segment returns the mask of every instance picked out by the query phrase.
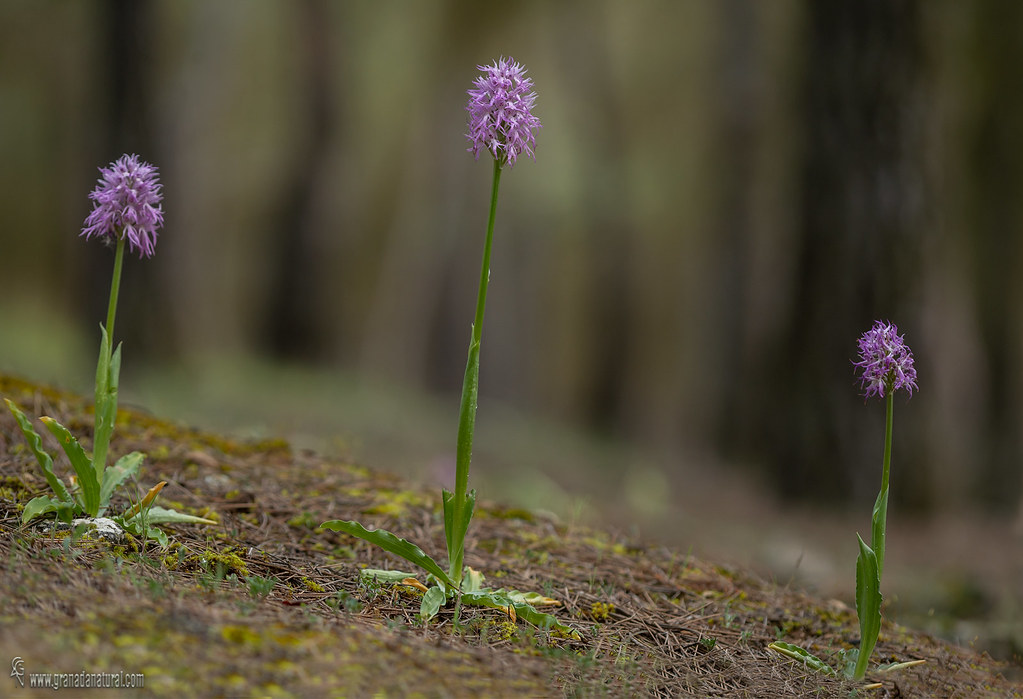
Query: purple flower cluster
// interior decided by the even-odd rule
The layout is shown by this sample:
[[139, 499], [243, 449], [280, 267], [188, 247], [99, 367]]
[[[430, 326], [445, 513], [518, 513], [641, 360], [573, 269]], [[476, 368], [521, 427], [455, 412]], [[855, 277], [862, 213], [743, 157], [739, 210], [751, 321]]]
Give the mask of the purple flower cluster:
[[862, 370], [861, 383], [865, 397], [878, 396], [883, 397], [904, 387], [911, 394], [914, 389], [918, 390], [913, 356], [903, 337], [899, 335], [896, 325], [879, 320], [858, 339], [860, 361], [853, 364]]
[[94, 208], [87, 218], [81, 234], [87, 238], [109, 236], [114, 239], [125, 237], [131, 250], [137, 251], [140, 257], [150, 257], [154, 254], [158, 230], [163, 224], [163, 213], [160, 204], [162, 197], [157, 167], [140, 160], [136, 155], [123, 155], [119, 160], [100, 170], [102, 175], [95, 189], [89, 196], [94, 202]]
[[532, 79], [525, 77], [526, 70], [510, 57], [502, 58], [491, 66], [477, 66], [484, 74], [476, 79], [474, 88], [468, 89], [469, 99], [466, 109], [469, 113], [469, 131], [466, 135], [472, 144], [469, 149], [478, 160], [481, 151], [488, 150], [500, 164], [514, 166], [518, 156], [524, 153], [534, 158], [535, 137], [533, 132], [541, 126], [539, 119], [531, 113], [537, 93], [531, 91], [533, 86]]

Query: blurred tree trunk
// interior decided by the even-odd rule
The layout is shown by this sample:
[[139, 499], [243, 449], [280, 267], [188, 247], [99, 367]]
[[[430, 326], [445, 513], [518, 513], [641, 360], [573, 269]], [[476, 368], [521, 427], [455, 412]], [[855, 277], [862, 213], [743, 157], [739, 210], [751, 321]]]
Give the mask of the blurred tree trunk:
[[[103, 35], [99, 43], [106, 61], [96, 79], [95, 91], [103, 97], [97, 100], [104, 112], [102, 122], [107, 127], [89, 153], [95, 158], [93, 168], [104, 167], [124, 154], [135, 154], [160, 168], [160, 159], [155, 151], [151, 118], [154, 82], [152, 55], [155, 35], [152, 19], [154, 5], [148, 0], [109, 0], [101, 6], [100, 25]], [[166, 308], [161, 308], [154, 267], [160, 256], [139, 262], [136, 256], [130, 255], [121, 275], [124, 293], [120, 293], [114, 342], [124, 341], [137, 358], [143, 355], [167, 357], [168, 344], [161, 318], [165, 317]], [[98, 324], [105, 319], [109, 297], [113, 260], [112, 249], [96, 243], [79, 248], [78, 254], [85, 258], [89, 272], [84, 279], [88, 292], [81, 297], [86, 307], [78, 316], [86, 319], [87, 332], [99, 343]], [[83, 191], [82, 218], [92, 207]], [[99, 174], [96, 169], [91, 169], [95, 176], [90, 184], [90, 192]]]
[[[624, 175], [628, 133], [623, 93], [605, 88], [604, 84], [612, 73], [608, 31], [600, 32], [602, 22], [610, 20], [606, 13], [580, 11], [581, 4], [564, 4], [556, 14], [557, 37], [604, 36], [584, 46], [566, 40], [558, 41], [558, 59], [565, 75], [572, 75], [570, 102], [578, 111], [573, 114], [604, 145], [598, 154], [587, 148], [578, 153], [583, 175], [600, 172], [601, 176], [592, 178], [590, 200], [577, 202], [576, 212], [583, 237], [581, 252], [561, 252], [562, 256], [583, 255], [589, 263], [587, 270], [562, 281], [573, 298], [585, 304], [579, 309], [562, 305], [558, 310], [567, 315], [560, 318], [555, 331], [570, 326], [577, 336], [563, 339], [579, 353], [572, 357], [561, 357], [547, 369], [552, 374], [543, 379], [544, 384], [560, 386], [559, 391], [572, 390], [576, 395], [561, 404], [574, 405], [580, 412], [576, 417], [600, 431], [609, 432], [627, 421], [620, 416], [629, 355], [633, 352], [635, 310], [628, 277], [629, 262], [638, 236], [632, 225], [624, 194], [630, 189]], [[583, 16], [588, 24], [584, 27], [572, 26]], [[573, 234], [568, 243], [581, 243]], [[571, 293], [572, 286], [580, 289], [580, 294]], [[649, 416], [639, 415], [634, 421], [641, 421]], [[578, 366], [566, 368], [573, 361]]]
[[1023, 420], [1023, 305], [1023, 277], [1019, 272], [1023, 263], [1023, 115], [1023, 92], [1019, 88], [1019, 75], [1023, 60], [1023, 44], [1018, 29], [1023, 26], [1023, 3], [1001, 0], [989, 0], [969, 5], [973, 10], [966, 71], [969, 82], [964, 86], [973, 106], [965, 135], [965, 220], [961, 230], [966, 239], [960, 249], [967, 251], [974, 292], [974, 312], [986, 358], [986, 369], [981, 376], [981, 384], [971, 388], [981, 394], [979, 424], [981, 430], [971, 460], [983, 468], [971, 469], [975, 492], [985, 501], [1003, 508], [1014, 505], [1020, 491]]
[[274, 229], [267, 243], [267, 252], [276, 263], [268, 267], [271, 277], [267, 281], [269, 307], [265, 316], [263, 344], [274, 354], [284, 358], [305, 360], [324, 360], [332, 354], [328, 336], [329, 328], [321, 320], [328, 315], [325, 306], [333, 302], [323, 291], [322, 278], [331, 276], [331, 272], [323, 268], [324, 237], [336, 233], [316, 216], [315, 200], [329, 163], [331, 133], [347, 133], [333, 100], [335, 86], [331, 56], [331, 19], [324, 0], [305, 0], [294, 7], [299, 17], [299, 39], [296, 47], [301, 56], [298, 68], [305, 80], [305, 125], [298, 128], [302, 134], [290, 178], [283, 183], [284, 193], [274, 217]]
[[[881, 435], [876, 434], [882, 405], [861, 406], [851, 364], [856, 355], [856, 339], [876, 318], [891, 319], [913, 340], [914, 307], [922, 229], [922, 147], [920, 13], [917, 0], [872, 0], [858, 3], [806, 3], [802, 101], [802, 130], [798, 236], [791, 252], [796, 260], [789, 313], [782, 321], [786, 329], [758, 372], [760, 382], [753, 392], [766, 408], [754, 442], [765, 445], [774, 480], [785, 497], [841, 498], [853, 487], [862, 494], [876, 488], [881, 451]], [[893, 476], [896, 482], [912, 478], [912, 466], [903, 460]]]
[[[721, 115], [716, 135], [720, 154], [717, 175], [717, 190], [719, 215], [715, 256], [715, 277], [718, 325], [716, 381], [719, 387], [719, 407], [713, 427], [717, 441], [730, 451], [737, 424], [743, 415], [743, 401], [751, 398], [743, 389], [746, 380], [744, 349], [752, 342], [744, 314], [754, 294], [767, 294], [767, 289], [753, 289], [755, 238], [763, 233], [755, 220], [755, 194], [760, 180], [766, 179], [765, 173], [757, 168], [757, 149], [763, 139], [765, 96], [758, 86], [763, 80], [762, 43], [771, 40], [757, 24], [759, 6], [746, 0], [729, 0], [718, 4], [722, 26], [726, 27], [718, 52], [720, 84], [718, 109]], [[751, 416], [764, 411], [765, 396], [754, 396]], [[780, 173], [770, 172], [772, 178]]]

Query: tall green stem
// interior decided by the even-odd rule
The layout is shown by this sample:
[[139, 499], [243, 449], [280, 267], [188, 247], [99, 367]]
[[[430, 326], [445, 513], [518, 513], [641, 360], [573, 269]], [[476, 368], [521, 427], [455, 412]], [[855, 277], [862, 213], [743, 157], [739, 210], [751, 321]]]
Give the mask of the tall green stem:
[[450, 577], [457, 583], [461, 582], [464, 547], [464, 538], [471, 512], [467, 510], [468, 479], [478, 399], [479, 360], [482, 328], [490, 271], [490, 259], [501, 172], [500, 162], [495, 159], [491, 200], [476, 309], [463, 384], [457, 442], [456, 463], [456, 478], [451, 521], [455, 531], [447, 531]]
[[886, 522], [888, 498], [893, 426], [893, 413], [894, 391], [889, 390], [886, 400], [886, 426], [881, 489], [875, 504], [872, 521], [872, 539], [871, 546], [877, 557], [879, 580], [882, 574], [885, 556], [886, 540]]
[[97, 368], [95, 400], [95, 420], [96, 424], [94, 440], [93, 466], [98, 482], [102, 485], [110, 436], [113, 428], [113, 421], [116, 417], [117, 366], [112, 369], [111, 362], [113, 351], [113, 334], [126, 239], [121, 235], [117, 242], [106, 324], [103, 329], [99, 360]]
[[113, 274], [107, 314], [106, 327], [108, 343], [112, 349], [115, 318], [118, 301], [120, 280], [122, 271], [124, 251], [126, 244], [126, 238], [122, 236], [118, 240], [116, 248]]

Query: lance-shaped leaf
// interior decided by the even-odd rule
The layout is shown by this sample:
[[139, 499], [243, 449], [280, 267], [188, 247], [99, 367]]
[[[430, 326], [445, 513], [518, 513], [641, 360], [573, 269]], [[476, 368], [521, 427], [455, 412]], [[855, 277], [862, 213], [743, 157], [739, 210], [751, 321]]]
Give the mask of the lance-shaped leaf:
[[856, 565], [856, 606], [860, 627], [860, 647], [854, 671], [853, 678], [859, 680], [864, 677], [869, 659], [878, 637], [881, 624], [880, 608], [882, 599], [879, 588], [877, 557], [873, 550], [863, 542], [862, 538], [857, 535], [860, 551]]
[[510, 598], [504, 591], [481, 590], [476, 592], [463, 593], [462, 600], [465, 604], [495, 608], [503, 611], [513, 618], [516, 617], [508, 612], [508, 608], [513, 609], [516, 615], [526, 621], [542, 629], [554, 629], [574, 639], [580, 638], [578, 632], [566, 625], [561, 623], [556, 617], [539, 611], [529, 604], [524, 602], [517, 602]]
[[368, 530], [356, 521], [331, 520], [319, 525], [325, 529], [343, 532], [370, 542], [389, 552], [399, 556], [421, 568], [435, 577], [453, 590], [458, 588], [446, 572], [429, 556], [416, 545], [383, 529]]
[[505, 589], [503, 588], [498, 591], [510, 598], [513, 602], [528, 604], [535, 607], [540, 606], [560, 606], [563, 604], [559, 601], [534, 592], [522, 592], [512, 589]]
[[833, 668], [828, 665], [822, 660], [808, 651], [796, 645], [783, 642], [775, 642], [768, 645], [768, 648], [804, 664], [805, 666], [828, 676], [836, 676], [837, 674]]
[[464, 504], [460, 513], [454, 502], [454, 494], [444, 489], [442, 495], [446, 539], [449, 555], [449, 562], [452, 567], [450, 572], [453, 576], [456, 571], [454, 566], [461, 563], [464, 550], [464, 540], [473, 515], [476, 499], [476, 491], [472, 490], [466, 494]]
[[185, 523], [189, 523], [213, 525], [219, 523], [214, 520], [178, 512], [172, 509], [164, 508], [160, 506], [151, 506], [142, 518], [138, 514], [131, 520], [145, 519], [146, 522], [154, 524]]
[[[73, 500], [64, 483], [54, 472], [52, 458], [42, 447], [41, 438], [23, 412], [9, 399], [5, 399], [6, 404], [18, 423], [20, 428], [23, 433], [30, 448], [41, 468], [48, 484], [56, 496], [58, 502], [72, 504]], [[23, 512], [23, 522], [27, 522], [31, 517], [25, 518]]]
[[94, 459], [95, 468], [99, 478], [103, 478], [109, 444], [116, 420], [118, 387], [121, 356], [121, 345], [110, 355], [110, 339], [105, 328], [101, 324], [101, 348], [97, 371], [95, 402]]
[[100, 505], [100, 487], [92, 466], [92, 461], [80, 445], [76, 438], [63, 426], [54, 419], [46, 416], [39, 418], [58, 441], [71, 463], [77, 475], [82, 495], [82, 508], [89, 517], [98, 517]]
[[874, 671], [877, 673], [883, 673], [892, 672], [924, 664], [927, 662], [924, 658], [916, 660], [900, 662], [896, 662], [877, 667]]
[[882, 577], [886, 546], [886, 519], [889, 489], [886, 488], [878, 494], [872, 513], [872, 530], [871, 547], [876, 555], [879, 582]]
[[144, 497], [125, 512], [121, 517], [125, 520], [129, 520], [150, 507], [155, 500], [161, 490], [167, 485], [166, 481], [161, 481], [150, 489]]
[[371, 579], [378, 582], [387, 583], [400, 583], [409, 578], [414, 577], [414, 574], [402, 571], [366, 568], [360, 571], [360, 577], [364, 579]]
[[140, 452], [132, 452], [120, 458], [111, 468], [105, 470], [100, 491], [100, 502], [103, 510], [109, 505], [110, 499], [117, 487], [129, 478], [137, 474], [145, 455]]

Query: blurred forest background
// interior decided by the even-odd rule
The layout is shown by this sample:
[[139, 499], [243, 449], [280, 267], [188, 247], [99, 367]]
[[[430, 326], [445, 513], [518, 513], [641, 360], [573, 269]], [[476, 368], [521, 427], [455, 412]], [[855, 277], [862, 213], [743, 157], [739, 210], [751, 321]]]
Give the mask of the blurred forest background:
[[[536, 161], [523, 160], [503, 177], [483, 346], [477, 470], [486, 472], [488, 452], [522, 474], [537, 466], [547, 433], [495, 426], [539, 422], [590, 436], [595, 463], [569, 465], [555, 451], [536, 481], [572, 491], [572, 480], [633, 480], [639, 502], [699, 487], [687, 470], [727, 468], [783, 502], [868, 509], [878, 488], [885, 408], [860, 397], [853, 370], [857, 338], [876, 319], [894, 320], [916, 354], [920, 392], [896, 400], [892, 509], [925, 514], [976, 509], [1012, 518], [1019, 507], [1023, 466], [1023, 90], [1023, 3], [1012, 0], [867, 0], [862, 2], [586, 0], [514, 3], [135, 0], [96, 2], [0, 0], [0, 367], [88, 392], [109, 285], [111, 251], [77, 238], [100, 167], [132, 151], [161, 168], [167, 220], [153, 260], [126, 262], [117, 330], [126, 347], [122, 383], [127, 399], [206, 422], [262, 406], [296, 428], [388, 444], [430, 432], [447, 450], [403, 451], [413, 467], [447, 473], [479, 268], [492, 168], [466, 153], [464, 95], [482, 64], [506, 54], [525, 64], [535, 82], [540, 120]], [[221, 383], [232, 385], [234, 401], [217, 402]], [[365, 387], [392, 386], [386, 401]], [[330, 409], [351, 402], [340, 423]], [[526, 434], [516, 448], [500, 440]]]

